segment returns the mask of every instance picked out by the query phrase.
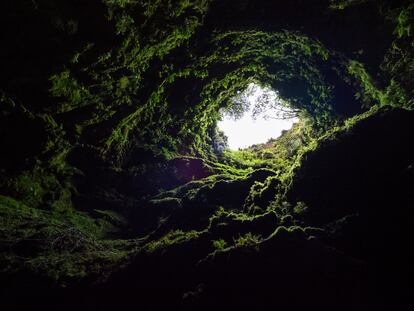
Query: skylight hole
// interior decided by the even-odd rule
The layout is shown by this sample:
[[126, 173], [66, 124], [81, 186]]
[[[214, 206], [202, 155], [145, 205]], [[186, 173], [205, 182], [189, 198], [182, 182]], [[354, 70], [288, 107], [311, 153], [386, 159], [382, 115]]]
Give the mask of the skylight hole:
[[218, 123], [218, 127], [227, 137], [229, 149], [234, 150], [244, 149], [256, 144], [262, 144], [272, 139], [278, 138], [283, 131], [291, 129], [294, 123], [298, 122], [298, 112], [290, 107], [288, 103], [281, 98], [276, 91], [268, 87], [263, 87], [254, 83], [250, 83], [246, 89], [233, 98], [229, 106], [221, 110], [221, 119]]

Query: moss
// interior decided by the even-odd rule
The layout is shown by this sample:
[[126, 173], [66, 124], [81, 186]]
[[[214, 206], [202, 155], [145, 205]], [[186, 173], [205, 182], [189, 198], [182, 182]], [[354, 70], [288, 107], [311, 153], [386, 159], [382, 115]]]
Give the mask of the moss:
[[92, 276], [98, 278], [101, 272], [103, 276], [111, 273], [114, 264], [121, 264], [134, 249], [134, 243], [130, 241], [103, 240], [110, 226], [106, 221], [91, 218], [86, 214], [74, 211], [55, 212], [38, 210], [30, 207], [9, 197], [0, 196], [0, 239], [1, 249], [10, 251], [1, 253], [2, 273], [17, 273], [23, 269], [27, 269], [30, 273], [43, 275], [60, 286], [79, 279]]
[[42, 180], [39, 180], [37, 175], [33, 176], [32, 172], [28, 172], [21, 175], [14, 180], [9, 181], [9, 187], [13, 189], [14, 194], [18, 197], [24, 202], [30, 205], [35, 206], [39, 206], [42, 201], [44, 192], [43, 188], [41, 184]]
[[68, 101], [67, 105], [68, 105], [66, 109], [70, 109], [72, 104], [74, 108], [83, 101], [85, 101], [88, 96], [85, 89], [81, 87], [77, 81], [72, 77], [69, 70], [65, 70], [57, 74], [52, 75], [50, 79], [52, 84], [50, 91], [52, 96], [62, 98], [66, 98]]
[[360, 62], [355, 61], [351, 61], [348, 68], [350, 74], [356, 77], [360, 82], [363, 87], [363, 93], [357, 92], [355, 95], [357, 99], [361, 98], [363, 102], [370, 106], [371, 105], [376, 104], [371, 102], [373, 98], [375, 100], [381, 105], [391, 104], [385, 93], [376, 86], [371, 76], [367, 72], [364, 67]]
[[[25, 171], [15, 177], [9, 178], [7, 182], [2, 186], [3, 192], [15, 197], [29, 206], [34, 207], [39, 207], [49, 209], [65, 210], [72, 207], [71, 198], [71, 191], [65, 183], [60, 181], [57, 174], [54, 174], [55, 170], [44, 168], [38, 166], [30, 171]], [[69, 171], [63, 171], [66, 173]]]
[[304, 202], [297, 202], [293, 208], [293, 213], [297, 215], [299, 217], [303, 217], [306, 212], [308, 209], [308, 208]]
[[279, 226], [274, 232], [265, 242], [270, 241], [274, 239], [282, 240], [287, 239], [292, 239], [301, 238], [305, 236], [305, 232], [304, 229], [298, 226]]
[[246, 211], [253, 214], [257, 212], [261, 213], [266, 209], [270, 202], [274, 200], [277, 192], [278, 186], [280, 184], [280, 180], [276, 175], [267, 179], [262, 183], [255, 183], [251, 189], [249, 194], [245, 202], [244, 207]]
[[395, 32], [399, 38], [408, 37], [412, 36], [412, 29], [413, 17], [414, 5], [410, 5], [406, 7], [403, 7], [398, 15], [397, 20], [397, 25], [395, 29]]
[[115, 241], [109, 241], [106, 243], [102, 243], [93, 246], [89, 246], [88, 250], [81, 252], [73, 252], [73, 250], [56, 252], [54, 251], [44, 253], [40, 256], [26, 260], [25, 267], [35, 272], [46, 276], [57, 283], [60, 286], [65, 286], [73, 282], [77, 282], [84, 278], [89, 278], [93, 277], [102, 281], [109, 277], [114, 272], [121, 268], [127, 262], [134, 251], [135, 245], [127, 240], [120, 243]]
[[[51, 75], [50, 94], [58, 104], [50, 109], [54, 114], [69, 113], [82, 116], [73, 122], [64, 116], [65, 126], [81, 142], [103, 128], [107, 129], [94, 138], [106, 155], [121, 162], [136, 145], [144, 145], [157, 157], [168, 159], [183, 153], [214, 158], [212, 131], [219, 116], [218, 109], [227, 105], [230, 99], [252, 81], [278, 89], [283, 97], [299, 109], [307, 112], [315, 127], [322, 128], [331, 126], [338, 118], [335, 103], [340, 100], [329, 80], [334, 80], [350, 90], [357, 88], [350, 81], [354, 72], [367, 88], [361, 99], [366, 100], [365, 95], [379, 97], [371, 81], [356, 64], [351, 76], [345, 72], [342, 60], [332, 53], [320, 42], [293, 31], [268, 32], [256, 30], [224, 31], [199, 38], [198, 33], [203, 24], [211, 1], [154, 2], [104, 1], [105, 17], [110, 23], [111, 45], [110, 49], [99, 42], [81, 42], [71, 64], [64, 64], [63, 68]], [[277, 158], [277, 153], [267, 150], [260, 153], [260, 160], [247, 152], [233, 155], [242, 166], [266, 166], [269, 159]], [[194, 38], [202, 41], [205, 53], [187, 49]], [[186, 83], [194, 84], [194, 89], [187, 88]], [[182, 55], [182, 61], [175, 57], [176, 53]], [[350, 3], [362, 1], [344, 1]]]
[[[83, 114], [82, 118], [73, 123], [67, 120], [65, 126], [80, 141], [100, 128], [112, 129], [98, 138], [98, 142], [107, 157], [112, 157], [121, 163], [136, 144], [143, 145], [157, 157], [169, 159], [183, 153], [214, 158], [212, 133], [219, 115], [218, 109], [226, 105], [229, 99], [253, 80], [280, 89], [281, 94], [301, 109], [308, 111], [318, 126], [328, 125], [335, 117], [330, 106], [333, 98], [332, 88], [316, 64], [337, 61], [321, 43], [294, 32], [231, 31], [205, 37], [206, 53], [200, 56], [183, 48], [196, 36], [209, 6], [209, 1], [180, 1], [175, 3], [145, 2], [141, 3], [104, 1], [108, 11], [108, 19], [115, 24], [115, 46], [109, 50], [102, 49], [97, 53], [98, 46], [91, 42], [83, 43], [76, 55], [76, 61], [51, 76], [52, 86], [49, 93], [60, 103], [53, 112]], [[260, 161], [245, 152], [233, 155], [241, 166], [265, 166], [270, 158], [276, 158], [273, 152], [262, 153]], [[191, 94], [183, 95], [185, 84], [181, 81], [187, 81], [195, 86]], [[307, 90], [300, 93], [289, 88], [302, 84]], [[173, 53], [181, 53], [184, 61], [176, 63]], [[300, 77], [291, 76], [293, 71], [300, 72]], [[160, 72], [159, 76], [152, 77], [151, 72]], [[149, 87], [147, 79], [155, 82]], [[180, 112], [174, 111], [179, 106]]]
[[210, 217], [208, 229], [209, 233], [215, 238], [220, 238], [232, 243], [234, 239], [237, 239], [238, 235], [244, 235], [249, 233], [266, 237], [272, 233], [279, 223], [279, 217], [273, 212], [263, 212], [258, 215], [252, 216], [238, 212], [226, 211], [222, 208], [220, 208]]
[[227, 248], [228, 246], [227, 242], [225, 240], [221, 239], [217, 240], [214, 240], [212, 241], [213, 247], [216, 251], [221, 251]]
[[[152, 140], [147, 142], [154, 154], [170, 158], [176, 156], [181, 146], [186, 146], [191, 154], [211, 156], [213, 152], [212, 139], [208, 133], [212, 131], [219, 116], [218, 109], [252, 80], [277, 88], [294, 106], [307, 111], [319, 126], [327, 125], [334, 117], [330, 104], [333, 95], [332, 88], [324, 79], [324, 73], [319, 71], [309, 59], [319, 62], [332, 61], [329, 51], [318, 42], [297, 34], [288, 32], [276, 33], [268, 33], [257, 31], [228, 32], [208, 38], [209, 54], [194, 60], [190, 54], [188, 58], [194, 65], [175, 69], [175, 63], [166, 63], [156, 88], [145, 92], [146, 96], [138, 105], [133, 106], [131, 98], [139, 95], [143, 86], [142, 77], [147, 70], [150, 63], [154, 58], [164, 58], [190, 39], [200, 25], [208, 2], [198, 1], [184, 4], [180, 2], [175, 6], [168, 4], [173, 13], [178, 6], [186, 9], [177, 10], [178, 17], [192, 7], [197, 17], [188, 20], [184, 29], [176, 28], [171, 33], [159, 31], [159, 36], [150, 39], [151, 44], [142, 46], [136, 34], [144, 30], [132, 22], [135, 17], [128, 14], [126, 8], [134, 6], [146, 6], [135, 4], [121, 5], [108, 2], [111, 14], [111, 19], [118, 20], [123, 29], [118, 31], [123, 38], [122, 45], [88, 68], [96, 83], [92, 85], [81, 85], [72, 78], [75, 74], [65, 69], [62, 74], [53, 76], [52, 94], [64, 97], [75, 106], [79, 106], [81, 97], [102, 112], [101, 118], [89, 119], [89, 125], [111, 118], [121, 106], [128, 107], [128, 115], [117, 120], [116, 125], [106, 138], [104, 148], [121, 160], [132, 146], [128, 143], [132, 139]], [[174, 96], [174, 90], [181, 88], [180, 81], [194, 81], [199, 94], [191, 94], [187, 99]], [[245, 153], [238, 160], [248, 166], [265, 164], [265, 160], [253, 163], [253, 159]], [[227, 71], [223, 77], [215, 76], [218, 67], [230, 67], [234, 64], [241, 64], [241, 68]], [[290, 83], [306, 85], [307, 91], [301, 94], [289, 91]], [[172, 116], [170, 110], [180, 100], [184, 103], [179, 114]], [[146, 124], [152, 128], [150, 136], [147, 129], [143, 128], [136, 132], [140, 124]], [[296, 79], [290, 74], [292, 70], [298, 70], [302, 75]], [[115, 73], [123, 68], [131, 74], [119, 76]], [[103, 75], [98, 70], [99, 66], [106, 68]], [[291, 57], [292, 51], [304, 57]], [[161, 5], [156, 3], [153, 8], [157, 8]], [[116, 97], [109, 101], [115, 92]], [[153, 119], [156, 114], [159, 121]], [[180, 128], [175, 127], [178, 121]], [[146, 27], [152, 28], [150, 23]], [[104, 102], [111, 102], [107, 106]], [[85, 91], [83, 96], [78, 95]]]
[[175, 230], [171, 231], [158, 240], [147, 243], [144, 247], [144, 251], [150, 253], [158, 252], [162, 252], [171, 247], [183, 243], [185, 243], [191, 240], [196, 239], [200, 236], [201, 233], [196, 231], [185, 232], [181, 230]]
[[245, 248], [254, 249], [258, 251], [259, 249], [259, 244], [261, 240], [261, 236], [259, 235], [254, 235], [251, 233], [246, 233], [245, 235], [241, 236], [241, 235], [238, 237], [234, 239], [234, 246], [237, 248]]
[[[158, 295], [178, 302], [181, 292], [206, 281], [206, 292], [224, 279], [237, 297], [245, 295], [237, 288], [248, 283], [248, 290], [259, 284], [271, 291], [267, 298], [281, 292], [271, 289], [275, 284], [291, 296], [306, 269], [318, 268], [303, 288], [305, 292], [321, 279], [331, 281], [332, 272], [344, 265], [339, 259], [357, 258], [358, 252], [343, 255], [325, 248], [327, 232], [317, 227], [323, 217], [317, 213], [325, 204], [321, 198], [342, 187], [347, 172], [332, 177], [316, 192], [314, 205], [306, 194], [317, 187], [320, 175], [329, 170], [343, 153], [318, 161], [327, 148], [337, 148], [380, 112], [386, 113], [385, 105], [413, 109], [412, 6], [390, 8], [395, 38], [379, 71], [372, 60], [355, 43], [337, 52], [351, 40], [330, 37], [331, 28], [321, 29], [341, 15], [342, 22], [364, 32], [364, 23], [347, 13], [366, 0], [330, 1], [331, 7], [344, 12], [325, 11], [328, 1], [319, 1], [309, 19], [291, 20], [297, 5], [281, 1], [211, 1], [203, 0], [157, 1], [143, 0], [67, 1], [63, 4], [46, 0], [8, 4], [13, 10], [4, 10], [6, 31], [4, 59], [14, 59], [5, 74], [0, 95], [0, 142], [8, 156], [0, 155], [0, 192], [8, 196], [0, 196], [0, 262], [4, 273], [43, 276], [60, 285], [81, 284], [96, 290], [94, 281], [106, 278], [125, 264], [127, 268], [103, 287], [110, 292], [131, 290], [138, 295], [153, 286]], [[277, 139], [236, 152], [225, 150], [223, 136], [216, 130], [220, 112], [251, 82], [276, 89], [284, 100], [300, 111], [301, 121]], [[411, 157], [397, 168], [406, 175], [396, 175], [395, 181], [411, 181]], [[404, 110], [383, 133], [392, 132], [408, 112]], [[336, 198], [326, 212], [337, 216], [341, 202]], [[410, 137], [401, 131], [389, 139], [408, 137], [400, 146], [407, 145]], [[157, 289], [159, 285], [174, 288], [165, 296]], [[243, 15], [242, 24], [235, 18], [223, 18], [230, 13]], [[30, 26], [34, 27], [32, 41], [24, 34]], [[279, 11], [283, 18], [260, 18]], [[393, 155], [379, 164], [381, 168], [394, 161]], [[325, 257], [329, 257], [333, 270], [325, 270]], [[307, 187], [300, 188], [300, 178], [311, 180]], [[30, 22], [6, 25], [31, 16]], [[385, 152], [379, 152], [369, 159], [380, 158]], [[359, 202], [352, 202], [345, 208], [358, 206]], [[132, 297], [143, 306], [147, 301]], [[210, 261], [213, 265], [205, 270], [203, 265]], [[33, 66], [21, 58], [30, 57]], [[350, 172], [357, 175], [364, 166]], [[411, 201], [397, 203], [408, 207]], [[232, 296], [220, 288], [224, 297]], [[260, 282], [261, 277], [268, 277], [268, 282]], [[327, 298], [330, 292], [321, 291]]]

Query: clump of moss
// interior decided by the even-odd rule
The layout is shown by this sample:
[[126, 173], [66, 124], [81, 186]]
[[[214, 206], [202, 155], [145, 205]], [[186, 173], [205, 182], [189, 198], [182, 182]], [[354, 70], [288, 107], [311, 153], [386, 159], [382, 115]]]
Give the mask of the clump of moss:
[[220, 251], [224, 250], [228, 247], [228, 243], [223, 239], [219, 239], [217, 240], [212, 240], [213, 247], [216, 251]]
[[187, 242], [191, 240], [196, 239], [200, 236], [201, 233], [196, 231], [185, 232], [181, 230], [172, 230], [165, 235], [161, 238], [157, 240], [149, 242], [144, 246], [144, 250], [149, 253], [160, 252], [164, 251], [170, 247], [173, 247], [179, 244]]
[[97, 278], [109, 275], [116, 265], [122, 265], [122, 263], [134, 249], [134, 241], [110, 240], [105, 240], [106, 233], [112, 230], [111, 225], [103, 220], [93, 219], [86, 214], [74, 210], [56, 211], [48, 211], [32, 208], [9, 197], [0, 196], [0, 249], [9, 251], [1, 253], [2, 273], [12, 274], [17, 273], [23, 268], [33, 275], [41, 275], [60, 286], [87, 277], [93, 277]]
[[413, 35], [413, 31], [412, 27], [414, 19], [413, 15], [414, 11], [414, 5], [412, 4], [401, 8], [397, 18], [397, 24], [395, 30], [395, 34], [397, 34], [398, 38], [400, 38], [409, 37]]
[[259, 235], [253, 235], [253, 234], [249, 232], [242, 236], [243, 235], [241, 235], [235, 239], [234, 240], [234, 246], [237, 248], [245, 248], [254, 249], [258, 251], [259, 251], [259, 244], [261, 240], [261, 236]]

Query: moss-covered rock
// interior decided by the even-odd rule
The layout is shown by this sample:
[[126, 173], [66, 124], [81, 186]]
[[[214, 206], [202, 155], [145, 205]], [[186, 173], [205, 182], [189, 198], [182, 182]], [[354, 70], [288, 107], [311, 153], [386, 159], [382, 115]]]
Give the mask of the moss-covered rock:
[[[413, 1], [366, 0], [320, 1], [115, 0], [67, 1], [37, 0], [33, 1], [2, 1], [0, 27], [4, 33], [0, 58], [0, 300], [7, 309], [38, 307], [45, 309], [162, 309], [257, 309], [264, 308], [359, 310], [376, 309], [412, 309], [410, 281], [414, 275], [409, 246], [412, 242], [413, 137]], [[234, 98], [252, 82], [275, 89], [286, 104], [297, 111], [300, 121], [276, 139], [235, 152], [226, 149], [225, 138], [216, 127], [222, 110], [231, 107]]]

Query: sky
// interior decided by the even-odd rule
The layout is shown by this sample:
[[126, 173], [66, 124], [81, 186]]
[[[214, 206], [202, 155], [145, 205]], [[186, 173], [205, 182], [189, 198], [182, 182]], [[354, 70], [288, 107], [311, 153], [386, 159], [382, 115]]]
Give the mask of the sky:
[[297, 118], [285, 120], [270, 119], [266, 120], [262, 116], [258, 116], [255, 121], [252, 116], [252, 106], [259, 96], [263, 93], [263, 89], [256, 87], [256, 92], [249, 97], [249, 100], [251, 109], [243, 115], [242, 119], [236, 120], [226, 115], [222, 116], [222, 120], [218, 122], [219, 129], [223, 131], [228, 138], [228, 145], [231, 150], [236, 150], [246, 148], [254, 144], [265, 143], [271, 138], [276, 138], [280, 136], [282, 131], [290, 129], [294, 123], [298, 121]]

